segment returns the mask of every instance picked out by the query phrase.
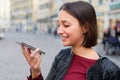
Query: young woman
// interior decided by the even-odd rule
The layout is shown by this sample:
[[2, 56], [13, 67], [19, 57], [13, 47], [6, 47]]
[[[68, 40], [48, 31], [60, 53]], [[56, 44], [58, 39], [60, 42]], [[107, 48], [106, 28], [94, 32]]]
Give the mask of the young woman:
[[[115, 64], [105, 57], [100, 57], [92, 47], [96, 45], [97, 43], [97, 24], [95, 11], [92, 5], [86, 2], [80, 1], [76, 1], [78, 2], [65, 3], [60, 9], [58, 16], [57, 25], [58, 23], [58, 29], [57, 31], [61, 38], [64, 46], [71, 46], [71, 48], [62, 49], [59, 53], [58, 56], [57, 54], [53, 63], [49, 73], [46, 79], [44, 80], [120, 80], [119, 75], [120, 77], [120, 68], [117, 66]], [[27, 78], [29, 79], [27, 80], [43, 80], [41, 69], [39, 65], [40, 65], [41, 61], [41, 57], [39, 53], [40, 50], [38, 49], [31, 53], [30, 49], [28, 48], [27, 47], [27, 51], [23, 45], [22, 46], [22, 51], [27, 61], [30, 66], [31, 70], [31, 76]]]

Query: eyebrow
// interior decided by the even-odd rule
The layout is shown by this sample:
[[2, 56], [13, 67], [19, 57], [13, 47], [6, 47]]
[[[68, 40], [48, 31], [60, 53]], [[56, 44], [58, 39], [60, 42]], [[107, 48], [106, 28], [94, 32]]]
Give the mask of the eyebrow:
[[[66, 23], [72, 24], [68, 21], [64, 20], [62, 20], [63, 23], [68, 22]], [[59, 23], [59, 20], [57, 20], [57, 23]]]

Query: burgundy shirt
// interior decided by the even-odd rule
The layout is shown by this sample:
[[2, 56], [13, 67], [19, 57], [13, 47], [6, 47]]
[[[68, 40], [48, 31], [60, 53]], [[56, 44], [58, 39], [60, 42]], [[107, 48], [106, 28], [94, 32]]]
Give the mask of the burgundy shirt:
[[30, 76], [26, 79], [29, 80], [42, 80], [42, 75], [40, 74], [39, 76], [34, 79], [32, 79], [32, 76]]
[[[91, 66], [95, 64], [96, 60], [89, 59], [76, 55], [74, 55], [73, 58], [72, 62], [64, 78], [64, 80], [86, 80], [86, 75], [87, 71]], [[34, 80], [41, 80], [42, 77], [41, 73], [37, 78], [33, 79]], [[33, 77], [28, 77], [28, 80], [33, 80], [32, 79], [32, 78]]]
[[95, 64], [96, 60], [89, 59], [76, 55], [74, 55], [73, 58], [73, 60], [70, 67], [69, 67], [68, 71], [65, 76], [64, 79], [65, 80], [86, 80], [86, 75], [87, 71], [91, 66]]

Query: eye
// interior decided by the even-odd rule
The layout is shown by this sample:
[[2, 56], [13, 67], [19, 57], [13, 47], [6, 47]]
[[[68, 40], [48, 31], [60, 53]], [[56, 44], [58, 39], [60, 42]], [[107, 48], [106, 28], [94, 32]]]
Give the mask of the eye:
[[71, 25], [64, 25], [64, 27], [69, 27]]

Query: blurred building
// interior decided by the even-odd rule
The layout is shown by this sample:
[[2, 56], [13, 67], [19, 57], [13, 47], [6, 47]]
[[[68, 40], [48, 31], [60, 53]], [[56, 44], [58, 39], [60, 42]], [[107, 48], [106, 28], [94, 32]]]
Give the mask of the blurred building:
[[114, 25], [115, 26], [117, 21], [118, 21], [119, 18], [120, 20], [120, 0], [89, 0], [90, 2], [94, 7], [96, 11], [98, 26], [98, 31], [99, 33], [98, 34], [99, 38], [103, 38], [103, 32], [107, 30], [111, 25]]
[[38, 21], [40, 29], [40, 30], [44, 31], [48, 31], [48, 29], [55, 29], [56, 28], [56, 24], [57, 16], [60, 6], [64, 3], [70, 1], [78, 1], [76, 0], [40, 0], [39, 5], [39, 14], [38, 19], [39, 17]]
[[[114, 26], [118, 27], [119, 26], [120, 28], [120, 0], [110, 0], [109, 7], [109, 11], [107, 13], [109, 17], [110, 26]], [[119, 24], [119, 25], [118, 26], [118, 24]]]
[[3, 0], [5, 1], [0, 0], [0, 28], [2, 28], [4, 30], [9, 30], [10, 26], [10, 4], [9, 0]]
[[[56, 27], [56, 22], [59, 10], [60, 7], [66, 2], [78, 1], [80, 0], [52, 0], [51, 8], [50, 9], [50, 14], [51, 12], [50, 16], [51, 24], [50, 28], [54, 29], [52, 30], [56, 29], [57, 25]], [[83, 1], [87, 1], [89, 0], [85, 0]]]
[[108, 17], [107, 19], [108, 15], [107, 12], [109, 9], [109, 7], [108, 2], [109, 4], [108, 0], [92, 0], [90, 1], [91, 3], [94, 7], [96, 11], [97, 20], [98, 26], [98, 37], [101, 38], [103, 37], [103, 30], [106, 26], [106, 28], [110, 25], [106, 24], [108, 25], [104, 25], [105, 23], [106, 22], [107, 22]]
[[38, 14], [38, 18], [37, 22], [39, 26], [39, 30], [43, 32], [47, 32], [48, 27], [52, 26], [51, 25], [51, 12], [53, 11], [51, 11], [53, 0], [39, 0], [39, 5], [38, 3], [39, 7], [38, 12], [39, 16]]
[[[56, 28], [56, 24], [57, 16], [60, 6], [64, 3], [70, 1], [68, 2], [75, 1], [79, 1], [77, 0], [11, 0], [11, 24], [13, 28], [14, 29], [18, 31], [24, 30], [28, 29], [26, 30], [30, 30], [34, 28], [34, 26], [37, 26], [37, 29], [39, 29], [39, 31], [44, 32], [48, 32], [48, 29], [52, 28]], [[89, 0], [85, 0], [87, 1]]]
[[32, 30], [33, 26], [37, 24], [36, 23], [38, 16], [38, 1], [40, 0], [10, 0], [11, 2], [11, 25], [13, 28], [14, 29], [18, 31], [24, 30], [28, 30], [28, 31]]
[[[59, 11], [59, 9], [63, 3], [64, 4], [65, 2], [78, 1], [80, 0], [11, 0], [11, 24], [14, 29], [18, 30], [18, 31], [22, 29], [23, 30], [28, 30], [28, 31], [33, 29], [36, 25], [38, 30], [39, 28], [39, 31], [46, 32], [51, 28], [56, 28], [56, 25], [57, 15]], [[85, 1], [90, 2], [94, 7], [96, 11], [98, 24], [99, 38], [101, 38], [103, 37], [103, 33], [104, 29], [107, 29], [109, 27], [110, 23], [110, 19], [114, 18], [115, 15], [119, 16], [119, 3], [120, 1], [118, 0], [82, 0]], [[114, 10], [113, 7], [114, 6], [116, 5], [117, 8], [114, 7]], [[117, 16], [116, 18], [118, 18]]]

